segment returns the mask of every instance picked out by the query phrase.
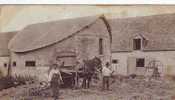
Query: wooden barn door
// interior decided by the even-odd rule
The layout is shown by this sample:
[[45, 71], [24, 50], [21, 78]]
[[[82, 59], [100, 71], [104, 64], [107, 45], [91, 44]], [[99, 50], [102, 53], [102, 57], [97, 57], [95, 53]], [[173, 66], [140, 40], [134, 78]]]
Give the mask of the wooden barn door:
[[68, 69], [73, 69], [73, 66], [75, 66], [76, 60], [76, 53], [72, 51], [67, 51], [69, 50], [65, 51], [61, 51], [56, 53], [56, 58], [60, 58], [58, 59], [62, 61], [60, 62], [64, 62], [64, 66], [61, 66]]

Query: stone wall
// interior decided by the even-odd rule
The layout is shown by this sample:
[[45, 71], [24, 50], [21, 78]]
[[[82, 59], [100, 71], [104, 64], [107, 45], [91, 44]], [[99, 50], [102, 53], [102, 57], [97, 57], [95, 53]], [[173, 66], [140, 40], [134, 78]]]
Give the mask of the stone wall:
[[[9, 61], [9, 57], [0, 57], [0, 69], [2, 72], [3, 76], [6, 76], [8, 73], [8, 67]], [[6, 63], [6, 67], [5, 65]]]
[[[68, 51], [75, 52], [76, 54], [76, 60], [91, 59], [96, 56], [101, 58], [103, 62], [110, 61], [111, 54], [110, 49], [110, 40], [108, 32], [102, 20], [100, 20], [96, 22], [96, 23], [80, 32], [75, 35], [74, 35], [55, 44], [39, 49], [28, 52], [22, 53], [16, 53], [12, 52], [11, 58], [12, 56], [12, 62], [16, 61], [16, 67], [14, 66], [12, 66], [12, 75], [28, 75], [40, 77], [38, 76], [42, 75], [41, 78], [41, 79], [48, 75], [48, 67], [53, 60], [55, 60], [56, 56], [57, 56], [57, 52], [66, 51], [64, 52]], [[36, 61], [36, 67], [26, 67], [25, 65], [25, 61], [29, 61], [31, 60]], [[99, 39], [102, 38], [103, 40], [103, 54], [101, 55], [99, 55]]]
[[[42, 78], [47, 77], [49, 67], [54, 61], [56, 57], [56, 52], [67, 50], [73, 50], [74, 43], [73, 38], [69, 38], [69, 39], [60, 43], [55, 44], [41, 49], [35, 50], [30, 52], [22, 53], [12, 53], [12, 62], [14, 61], [16, 62], [16, 66], [12, 66], [12, 75], [25, 75], [36, 76], [41, 79]], [[36, 61], [36, 66], [34, 67], [26, 67], [25, 65], [25, 61]], [[42, 75], [41, 77], [39, 76]]]

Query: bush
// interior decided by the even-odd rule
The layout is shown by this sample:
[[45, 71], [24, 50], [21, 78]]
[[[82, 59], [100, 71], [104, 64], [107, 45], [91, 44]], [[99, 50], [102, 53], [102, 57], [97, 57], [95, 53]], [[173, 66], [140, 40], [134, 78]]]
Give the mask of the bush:
[[25, 75], [27, 76], [15, 76], [14, 79], [15, 84], [22, 85], [22, 84], [26, 84], [27, 82], [32, 83], [35, 81], [35, 78], [31, 76], [27, 75], [29, 76]]
[[12, 77], [3, 77], [1, 78], [0, 79], [0, 90], [5, 89], [12, 87], [14, 87], [15, 86], [14, 81]]
[[132, 74], [129, 76], [133, 79], [135, 79], [137, 75], [136, 74]]
[[19, 85], [23, 85], [27, 83], [28, 82], [32, 83], [33, 82], [35, 81], [35, 78], [30, 76], [18, 76], [14, 77], [4, 77], [0, 78], [0, 90], [5, 89], [12, 87], [15, 87]]

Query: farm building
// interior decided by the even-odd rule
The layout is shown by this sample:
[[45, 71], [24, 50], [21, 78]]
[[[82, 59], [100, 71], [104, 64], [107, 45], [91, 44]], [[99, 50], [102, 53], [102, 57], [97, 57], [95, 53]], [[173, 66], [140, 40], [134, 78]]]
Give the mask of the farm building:
[[26, 26], [23, 30], [19, 31], [17, 35], [11, 40], [8, 46], [11, 51], [11, 55], [12, 75], [25, 75], [27, 74], [36, 76], [37, 75], [41, 75], [47, 71], [48, 67], [56, 57], [62, 58], [60, 59], [65, 62], [65, 67], [69, 68], [70, 66], [74, 66], [76, 61], [81, 61], [84, 59], [90, 59], [96, 56], [100, 58], [103, 62], [104, 65], [107, 61], [112, 62], [113, 69], [115, 70], [116, 74], [129, 75], [131, 74], [144, 75], [153, 67], [158, 67], [161, 75], [175, 75], [175, 23], [175, 14], [163, 14], [161, 15], [157, 15], [140, 17], [136, 17], [117, 19], [108, 19], [106, 20], [105, 16], [99, 16], [83, 17], [72, 19], [68, 19], [57, 21], [41, 23], [34, 24]]
[[2, 32], [4, 33], [0, 33], [0, 71], [3, 73], [0, 73], [4, 76], [6, 76], [8, 72], [8, 68], [10, 56], [10, 53], [8, 49], [8, 44], [11, 39], [16, 33], [17, 32]]
[[[104, 16], [93, 16], [91, 17], [84, 17], [72, 19], [68, 19], [57, 21], [41, 23], [33, 24], [26, 27], [17, 34], [10, 42], [8, 46], [11, 51], [12, 73], [10, 74], [15, 75], [25, 75], [42, 76], [44, 75], [41, 73], [45, 73], [48, 69], [48, 67], [56, 57], [58, 57], [63, 61], [64, 61], [66, 67], [74, 66], [76, 61], [81, 61], [84, 59], [91, 59], [96, 56], [100, 58], [103, 62], [110, 61], [111, 57], [111, 53], [110, 49], [112, 38], [109, 25], [106, 20]], [[15, 63], [15, 65], [12, 64]]]
[[117, 73], [125, 75], [136, 74], [141, 75], [145, 75], [148, 71], [152, 71], [148, 68], [154, 67], [158, 67], [161, 74], [162, 75], [175, 75], [175, 14], [164, 14], [162, 15], [158, 15], [139, 17], [128, 18], [118, 19], [109, 19], [108, 21], [110, 25], [111, 26], [113, 39], [111, 53], [112, 51], [112, 58], [113, 66], [116, 66]]

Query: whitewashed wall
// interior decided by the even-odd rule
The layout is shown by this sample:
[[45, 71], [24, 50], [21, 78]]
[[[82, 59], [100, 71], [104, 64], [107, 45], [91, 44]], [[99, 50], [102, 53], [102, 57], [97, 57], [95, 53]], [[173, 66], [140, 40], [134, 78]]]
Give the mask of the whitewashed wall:
[[[100, 20], [95, 23], [97, 24], [92, 25], [90, 28], [86, 29], [78, 34], [65, 40], [47, 47], [41, 48], [43, 49], [34, 50], [29, 52], [21, 53], [17, 53], [11, 52], [12, 62], [15, 61], [16, 63], [16, 67], [13, 67], [12, 65], [12, 75], [25, 75], [36, 76], [40, 78], [41, 79], [45, 77], [47, 73], [49, 61], [53, 60], [54, 54], [56, 49], [56, 52], [63, 51], [70, 51], [70, 50], [77, 53], [77, 59], [82, 59], [82, 55], [85, 53], [80, 49], [82, 49], [81, 45], [83, 45], [80, 40], [83, 39], [87, 39], [88, 41], [87, 48], [87, 52], [86, 56], [90, 59], [96, 56], [101, 58], [103, 61], [104, 62], [109, 61], [111, 56], [110, 47], [110, 40], [108, 32], [104, 23], [102, 23], [104, 22]], [[36, 67], [25, 67], [25, 61], [27, 61], [28, 60], [32, 60], [36, 61]], [[103, 48], [104, 54], [99, 56], [99, 38], [103, 38]]]
[[[166, 75], [175, 75], [175, 51], [154, 51], [146, 52], [138, 51], [135, 51], [131, 52], [118, 52], [112, 53], [112, 59], [118, 59], [118, 63], [117, 72], [119, 74], [127, 75], [128, 73], [127, 74], [128, 69], [127, 67], [129, 66], [127, 62], [127, 61], [129, 57], [144, 58], [147, 60], [148, 59], [150, 61], [151, 59], [155, 59], [160, 61], [163, 65], [163, 69], [160, 69], [163, 74]], [[145, 64], [146, 67], [148, 63], [148, 61], [146, 61]], [[142, 72], [141, 70], [140, 72]]]
[[[12, 62], [15, 61], [16, 63], [16, 67], [14, 66], [12, 66], [12, 73], [11, 71], [12, 76], [19, 75], [25, 76], [27, 75], [36, 77], [43, 80], [43, 79], [47, 78], [46, 75], [47, 77], [49, 67], [51, 63], [52, 60], [53, 62], [55, 55], [55, 50], [58, 51], [65, 50], [67, 48], [69, 50], [71, 50], [74, 45], [74, 43], [73, 38], [69, 38], [68, 40], [64, 41], [60, 42], [62, 43], [58, 43], [54, 45], [53, 45], [40, 49], [29, 52], [23, 53], [16, 53], [12, 52], [11, 55], [12, 53], [11, 58], [12, 56]], [[36, 67], [26, 67], [25, 65], [25, 61], [31, 61], [29, 60], [36, 61]], [[68, 46], [70, 47], [67, 47]]]
[[[9, 61], [9, 57], [0, 57], [0, 69], [3, 73], [4, 76], [6, 76], [8, 72], [8, 67]], [[5, 67], [4, 65], [6, 62], [7, 66]]]

